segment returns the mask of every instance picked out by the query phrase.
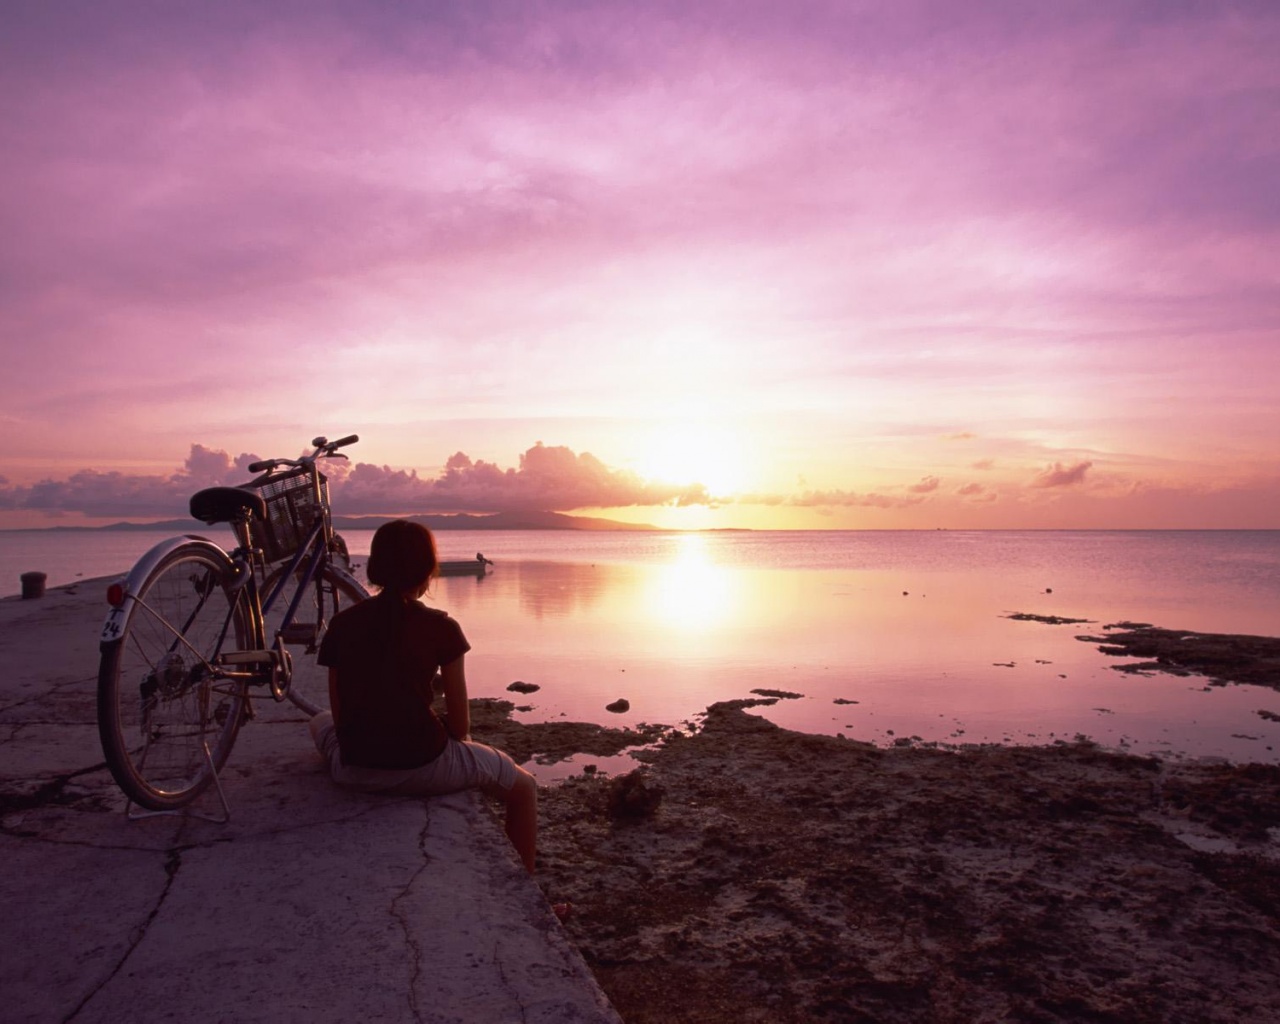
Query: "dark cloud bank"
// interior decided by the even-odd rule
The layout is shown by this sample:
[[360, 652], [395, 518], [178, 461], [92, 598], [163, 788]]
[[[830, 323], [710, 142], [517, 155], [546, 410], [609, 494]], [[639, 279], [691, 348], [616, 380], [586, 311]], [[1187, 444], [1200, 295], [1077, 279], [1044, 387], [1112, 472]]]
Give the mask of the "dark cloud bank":
[[[425, 478], [414, 472], [359, 462], [328, 461], [324, 467], [335, 509], [344, 515], [477, 512], [567, 511], [580, 508], [675, 504], [680, 505], [709, 504], [712, 498], [701, 484], [671, 485], [642, 479], [630, 471], [611, 469], [591, 454], [539, 443], [520, 456], [518, 468], [504, 468], [459, 452], [450, 457], [439, 477]], [[186, 515], [189, 495], [205, 486], [242, 484], [251, 478], [246, 467], [260, 457], [246, 452], [232, 459], [228, 453], [194, 444], [182, 468], [170, 476], [150, 476], [83, 470], [62, 481], [44, 480], [30, 486], [11, 486], [0, 477], [0, 508], [103, 517], [176, 517]]]
[[[730, 499], [713, 498], [703, 484], [671, 484], [645, 479], [630, 471], [610, 468], [592, 454], [538, 443], [520, 455], [518, 467], [506, 468], [456, 452], [434, 478], [371, 463], [331, 460], [324, 465], [335, 510], [343, 515], [564, 512], [588, 508], [735, 503], [806, 508], [852, 507], [900, 509], [930, 501], [943, 485], [939, 476], [927, 476], [914, 484], [881, 492], [810, 490], [791, 495], [753, 494]], [[0, 477], [0, 510], [19, 510], [99, 518], [148, 519], [185, 517], [190, 495], [205, 486], [243, 484], [252, 477], [246, 467], [260, 457], [249, 452], [235, 456], [194, 443], [182, 468], [168, 476], [82, 470], [63, 480], [46, 479], [30, 486], [11, 485]], [[1082, 484], [1092, 462], [1052, 463], [1029, 481], [1029, 488], [1073, 488]], [[971, 502], [994, 502], [998, 493], [980, 484], [968, 483], [953, 492]]]

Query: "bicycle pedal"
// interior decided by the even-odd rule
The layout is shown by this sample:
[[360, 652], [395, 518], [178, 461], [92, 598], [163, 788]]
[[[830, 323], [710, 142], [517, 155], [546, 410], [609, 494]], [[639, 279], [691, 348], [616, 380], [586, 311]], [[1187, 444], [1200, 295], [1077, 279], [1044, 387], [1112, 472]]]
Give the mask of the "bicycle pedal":
[[294, 623], [279, 631], [279, 636], [285, 644], [315, 646], [317, 630], [315, 623]]

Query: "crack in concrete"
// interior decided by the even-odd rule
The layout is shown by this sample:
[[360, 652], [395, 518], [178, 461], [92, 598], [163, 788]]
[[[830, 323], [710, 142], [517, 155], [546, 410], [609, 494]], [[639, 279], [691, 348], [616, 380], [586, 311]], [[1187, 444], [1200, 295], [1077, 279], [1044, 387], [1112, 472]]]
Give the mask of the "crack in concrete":
[[[85, 798], [84, 795], [65, 794], [65, 788], [72, 779], [106, 769], [106, 762], [101, 762], [91, 766], [56, 775], [46, 782], [39, 784], [32, 793], [14, 793], [0, 790], [0, 814], [7, 814], [54, 805], [66, 805]], [[11, 782], [32, 782], [40, 776], [31, 776], [6, 781], [6, 785]]]
[[[29, 697], [6, 705], [0, 706], [0, 716], [6, 715], [10, 712], [26, 705], [37, 704], [48, 700], [55, 695], [55, 690], [51, 689]], [[24, 721], [17, 724], [26, 724]]]
[[12, 710], [37, 701], [45, 699], [49, 694], [46, 692], [42, 692], [37, 695], [7, 704], [0, 705], [0, 715], [4, 715]]
[[[61, 695], [62, 690], [74, 687], [79, 688], [92, 685], [96, 694], [97, 681], [96, 676], [91, 679], [86, 678], [69, 680], [50, 684], [35, 694], [0, 706], [0, 716], [6, 715], [11, 711], [30, 704], [40, 703]], [[67, 724], [64, 720], [50, 724]], [[28, 723], [20, 722], [19, 725]]]
[[507, 978], [500, 952], [500, 940], [495, 940], [493, 950], [492, 958], [497, 969], [499, 978], [503, 985], [513, 996], [520, 1011], [521, 1021], [527, 1022], [527, 1015], [526, 1008], [517, 991]]
[[129, 943], [122, 956], [106, 977], [91, 990], [61, 1023], [70, 1024], [100, 992], [118, 975], [147, 934], [151, 926], [159, 914], [171, 890], [181, 865], [182, 854], [187, 847], [175, 847], [167, 850], [164, 868], [167, 878], [155, 904], [146, 918], [130, 938]]
[[416, 938], [407, 916], [399, 907], [400, 902], [407, 897], [417, 880], [429, 867], [431, 860], [426, 848], [431, 819], [428, 801], [423, 801], [424, 821], [418, 835], [418, 848], [423, 860], [396, 896], [392, 899], [389, 909], [392, 916], [397, 920], [404, 934], [406, 944], [412, 952], [412, 969], [408, 991], [408, 1003], [414, 1019], [420, 1023], [424, 1021], [417, 997], [418, 984], [422, 974], [422, 949]]
[[[52, 846], [76, 847], [106, 852], [151, 853], [157, 852], [157, 847], [140, 846], [121, 844], [98, 843], [82, 840], [57, 839], [44, 836], [38, 833], [9, 827], [0, 827], [0, 836], [13, 839], [37, 842]], [[212, 845], [210, 844], [193, 844], [191, 848], [201, 845]]]
[[289, 834], [311, 828], [354, 821], [377, 813], [388, 807], [396, 806], [394, 802], [388, 802], [384, 804], [375, 804], [330, 818], [306, 821], [291, 825], [228, 836], [193, 844], [192, 848], [223, 842], [242, 841]]
[[[280, 836], [307, 829], [350, 822], [376, 813], [394, 804], [389, 802], [364, 808], [336, 817], [300, 822], [295, 825], [230, 836], [218, 836], [210, 839], [186, 843], [181, 846], [181, 850], [208, 849], [220, 844]], [[116, 850], [140, 852], [153, 851], [153, 847], [122, 844], [107, 844], [76, 840], [61, 839], [13, 826], [0, 825], [0, 834], [11, 838], [39, 842], [56, 846], [70, 846], [101, 850]], [[178, 821], [183, 829], [191, 822], [189, 818], [167, 820]], [[103, 808], [93, 807], [90, 812], [103, 813]]]

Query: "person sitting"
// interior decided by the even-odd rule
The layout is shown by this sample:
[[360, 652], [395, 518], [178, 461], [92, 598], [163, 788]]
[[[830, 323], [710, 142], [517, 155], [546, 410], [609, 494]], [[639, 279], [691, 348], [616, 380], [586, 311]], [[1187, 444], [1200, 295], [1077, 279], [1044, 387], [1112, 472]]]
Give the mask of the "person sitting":
[[[420, 602], [439, 566], [434, 538], [427, 528], [406, 520], [393, 520], [375, 531], [367, 566], [369, 582], [380, 590], [374, 597], [344, 609], [333, 618], [322, 641], [318, 661], [329, 670], [330, 711], [312, 717], [310, 732], [336, 783], [368, 792], [431, 797], [476, 787], [505, 801], [505, 831], [529, 874], [534, 872], [537, 829], [537, 786], [534, 778], [503, 751], [472, 741], [464, 658], [470, 647], [458, 623], [441, 610], [426, 607]], [[437, 677], [444, 695], [446, 719], [442, 721], [433, 708]]]

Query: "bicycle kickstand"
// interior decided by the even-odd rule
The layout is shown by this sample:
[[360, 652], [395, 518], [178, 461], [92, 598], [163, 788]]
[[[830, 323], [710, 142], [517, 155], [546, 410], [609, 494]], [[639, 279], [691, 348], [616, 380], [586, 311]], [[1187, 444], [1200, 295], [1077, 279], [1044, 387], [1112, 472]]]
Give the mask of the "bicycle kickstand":
[[229, 806], [207, 741], [203, 741], [202, 746], [222, 808], [222, 816], [218, 817], [204, 812], [186, 807], [168, 810], [147, 810], [139, 808], [131, 799], [126, 806], [126, 820], [134, 821], [163, 816], [188, 816], [219, 824], [229, 823], [231, 815]]

